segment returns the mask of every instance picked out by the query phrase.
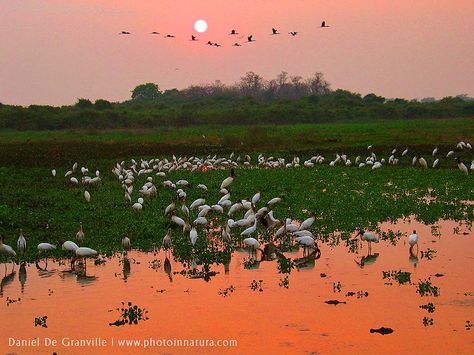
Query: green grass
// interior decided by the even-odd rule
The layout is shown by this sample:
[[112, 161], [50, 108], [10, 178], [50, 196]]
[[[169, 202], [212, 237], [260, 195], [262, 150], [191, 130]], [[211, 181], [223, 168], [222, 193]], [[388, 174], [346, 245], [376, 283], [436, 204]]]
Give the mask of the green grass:
[[[127, 158], [133, 155], [143, 156], [157, 154], [170, 154], [205, 153], [238, 151], [243, 152], [293, 152], [310, 151], [314, 152], [361, 151], [371, 144], [381, 152], [390, 150], [394, 147], [402, 148], [409, 146], [421, 152], [430, 152], [435, 145], [446, 148], [455, 146], [459, 140], [474, 141], [474, 126], [469, 118], [454, 118], [452, 119], [385, 121], [375, 121], [368, 123], [352, 123], [244, 126], [202, 126], [182, 128], [166, 128], [143, 130], [78, 130], [50, 131], [0, 131], [0, 164], [24, 163], [38, 165], [51, 163], [59, 163], [80, 159]], [[31, 155], [35, 155], [36, 159], [31, 159]]]
[[[338, 167], [332, 168], [326, 165], [313, 168], [279, 169], [238, 169], [232, 188], [232, 200], [249, 199], [259, 189], [263, 195], [257, 209], [274, 196], [284, 196], [284, 201], [275, 207], [275, 215], [279, 218], [290, 217], [303, 220], [312, 212], [317, 213], [318, 219], [311, 229], [320, 242], [334, 244], [342, 243], [353, 251], [358, 247], [348, 239], [349, 235], [357, 227], [376, 228], [378, 222], [395, 220], [402, 217], [414, 216], [427, 224], [435, 223], [439, 219], [466, 220], [472, 224], [474, 205], [462, 204], [461, 200], [474, 200], [474, 178], [463, 175], [456, 169], [429, 170], [407, 167], [385, 167], [375, 172], [365, 169]], [[124, 200], [120, 183], [110, 173], [111, 161], [103, 161], [95, 165], [88, 165], [92, 172], [98, 167], [104, 176], [102, 182], [90, 189], [92, 197], [90, 204], [83, 199], [83, 186], [71, 186], [64, 177], [65, 169], [59, 167], [57, 177], [52, 177], [49, 168], [0, 167], [0, 179], [2, 186], [0, 198], [0, 232], [7, 236], [7, 244], [15, 246], [19, 228], [23, 228], [28, 242], [27, 258], [35, 259], [36, 255], [36, 245], [40, 242], [49, 242], [57, 244], [61, 239], [74, 241], [79, 222], [83, 222], [85, 231], [85, 245], [105, 253], [111, 253], [121, 249], [121, 237], [129, 235], [135, 248], [151, 251], [153, 244], [159, 247], [169, 225], [169, 218], [165, 218], [163, 212], [175, 194], [158, 183], [164, 179], [153, 176], [158, 188], [158, 197], [153, 200], [146, 200], [143, 212], [139, 217]], [[224, 262], [233, 247], [222, 245], [221, 239], [205, 238], [205, 232], [201, 227], [195, 251], [191, 246], [188, 237], [176, 229], [173, 234], [174, 256], [179, 260], [190, 260], [197, 251], [200, 263]], [[209, 204], [215, 204], [220, 196], [218, 188], [222, 179], [228, 175], [228, 171], [214, 171], [193, 173], [183, 171], [168, 173], [169, 180], [187, 179], [194, 186], [200, 183], [206, 183], [210, 191], [206, 198]], [[139, 188], [145, 182], [146, 176], [140, 176], [136, 181], [132, 201], [137, 201]], [[188, 190], [188, 205], [202, 194], [196, 187]], [[215, 222], [221, 226], [228, 217], [214, 214]], [[381, 237], [396, 244], [397, 238], [393, 232]], [[431, 195], [437, 199], [428, 203], [424, 200], [429, 188], [433, 189]], [[261, 230], [261, 240], [270, 240], [271, 236]], [[49, 223], [49, 229], [42, 228], [45, 223]], [[234, 230], [234, 235], [239, 235], [241, 230]], [[54, 255], [61, 256], [59, 251]]]

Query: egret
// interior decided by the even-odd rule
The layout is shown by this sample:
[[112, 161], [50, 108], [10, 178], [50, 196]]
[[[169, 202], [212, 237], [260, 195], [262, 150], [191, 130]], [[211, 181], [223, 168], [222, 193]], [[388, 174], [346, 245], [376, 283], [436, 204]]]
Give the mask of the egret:
[[416, 232], [416, 230], [415, 229], [411, 235], [410, 235], [408, 239], [410, 247], [410, 253], [412, 253], [413, 248], [416, 244], [417, 248], [417, 252], [418, 250], [418, 240], [419, 238]]
[[139, 214], [140, 214], [143, 208], [143, 205], [138, 202], [137, 202], [133, 204], [132, 207], [138, 215]]
[[318, 248], [315, 243], [315, 241], [311, 236], [307, 235], [308, 236], [300, 236], [295, 239], [295, 240], [298, 245], [302, 245], [304, 248], [304, 254], [305, 256], [310, 248], [317, 249], [319, 249]]
[[[61, 244], [61, 248], [63, 251], [67, 251], [72, 252], [75, 254], [75, 251], [79, 248], [77, 244], [71, 241], [61, 241], [60, 244]], [[74, 267], [74, 258], [72, 258], [71, 261], [71, 269], [75, 268]]]
[[98, 252], [90, 248], [86, 247], [80, 247], [75, 250], [76, 257], [72, 260], [73, 265], [78, 258], [83, 258], [84, 260], [84, 269], [86, 265], [86, 258], [90, 257], [94, 257], [97, 256]]
[[256, 255], [256, 251], [259, 250], [263, 253], [262, 249], [260, 249], [260, 245], [258, 241], [254, 238], [250, 237], [246, 238], [243, 241], [245, 247], [249, 248], [249, 256], [251, 253], [255, 253]]
[[368, 253], [371, 254], [371, 243], [379, 243], [379, 238], [375, 233], [367, 231], [368, 232], [364, 232], [361, 230], [359, 230], [356, 236], [356, 237], [360, 236], [360, 239], [363, 241], [367, 241], [368, 245]]
[[181, 227], [184, 227], [186, 223], [185, 222], [182, 218], [179, 217], [174, 214], [173, 214], [171, 218], [172, 221], [176, 224]]
[[131, 242], [129, 237], [128, 236], [124, 236], [126, 237], [123, 237], [121, 242], [122, 246], [125, 251], [126, 252], [130, 250], [131, 248]]
[[418, 161], [421, 166], [425, 169], [429, 168], [428, 167], [426, 160], [422, 157], [420, 157], [419, 159], [418, 157]]
[[276, 204], [282, 201], [282, 198], [278, 197], [277, 197], [275, 198], [274, 198], [269, 201], [268, 201], [267, 205], [270, 207], [272, 207]]
[[170, 228], [169, 227], [167, 233], [163, 239], [162, 243], [162, 247], [166, 250], [170, 248], [171, 248], [171, 241], [172, 229]]
[[81, 244], [83, 243], [84, 239], [84, 235], [82, 222], [80, 222], [80, 224], [78, 232], [76, 234], [76, 240]]
[[200, 198], [198, 199], [193, 202], [192, 203], [189, 208], [190, 209], [192, 210], [195, 209], [200, 206], [204, 204], [205, 204], [206, 200], [204, 198]]
[[[37, 245], [38, 253], [39, 254], [46, 253], [49, 251], [56, 249], [56, 246], [49, 243], [41, 243]], [[46, 254], [45, 259], [45, 263], [47, 268], [47, 265], [48, 259]]]
[[255, 218], [254, 224], [250, 227], [249, 227], [243, 231], [240, 235], [243, 236], [249, 236], [254, 233], [257, 229], [257, 221]]
[[61, 241], [61, 247], [63, 251], [70, 251], [74, 252], [79, 248], [77, 244], [71, 241]]
[[[5, 237], [4, 235], [0, 235], [0, 253], [9, 256], [13, 258], [16, 256], [16, 253], [11, 246], [4, 244]], [[13, 260], [12, 259], [13, 269], [15, 264]], [[5, 263], [5, 274], [7, 270]]]
[[313, 214], [313, 216], [308, 218], [304, 221], [301, 224], [299, 228], [300, 231], [305, 230], [306, 230], [311, 227], [315, 220], [315, 216]]
[[468, 175], [468, 173], [469, 173], [466, 165], [458, 158], [456, 158], [457, 164], [460, 171], [466, 175]]
[[189, 235], [190, 239], [192, 245], [194, 246], [198, 238], [198, 234], [196, 229], [194, 228], [196, 227], [192, 227], [192, 228]]
[[229, 187], [232, 183], [234, 179], [235, 175], [235, 173], [234, 168], [231, 168], [230, 172], [230, 176], [223, 180], [220, 186], [220, 189], [223, 189]]
[[17, 242], [17, 248], [20, 254], [23, 255], [26, 249], [26, 240], [23, 234], [23, 230], [21, 229], [20, 228], [20, 233]]

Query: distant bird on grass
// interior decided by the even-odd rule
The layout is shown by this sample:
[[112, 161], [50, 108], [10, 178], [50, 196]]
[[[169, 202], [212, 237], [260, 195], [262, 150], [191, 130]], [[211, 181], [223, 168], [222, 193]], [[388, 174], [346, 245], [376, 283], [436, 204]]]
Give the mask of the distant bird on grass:
[[76, 239], [79, 243], [83, 243], [84, 239], [84, 235], [82, 222], [80, 222], [80, 224], [78, 232], [76, 234]]
[[125, 251], [126, 252], [130, 250], [131, 248], [131, 242], [129, 237], [125, 236], [126, 237], [123, 237], [121, 242], [122, 246]]
[[470, 174], [469, 173], [469, 172], [466, 165], [459, 159], [461, 158], [456, 158], [457, 164], [460, 171], [466, 175]]
[[26, 247], [26, 240], [23, 234], [23, 230], [21, 229], [20, 228], [20, 233], [17, 242], [17, 248], [20, 254], [22, 255], [25, 253]]

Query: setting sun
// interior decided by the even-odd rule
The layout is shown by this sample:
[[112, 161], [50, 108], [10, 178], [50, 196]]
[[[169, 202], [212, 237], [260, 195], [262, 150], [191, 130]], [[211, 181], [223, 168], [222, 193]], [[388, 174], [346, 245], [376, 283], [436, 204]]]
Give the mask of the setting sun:
[[195, 22], [194, 27], [196, 31], [202, 33], [206, 31], [208, 26], [206, 21], [204, 20], [200, 19]]

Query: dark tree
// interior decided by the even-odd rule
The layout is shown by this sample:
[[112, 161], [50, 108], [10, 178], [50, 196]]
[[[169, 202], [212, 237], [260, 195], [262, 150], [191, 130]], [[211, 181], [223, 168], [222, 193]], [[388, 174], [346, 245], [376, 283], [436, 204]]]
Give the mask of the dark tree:
[[113, 109], [112, 108], [112, 103], [111, 103], [108, 101], [103, 99], [99, 99], [95, 101], [94, 106], [97, 110]]
[[152, 101], [157, 99], [160, 97], [161, 93], [157, 84], [151, 83], [145, 83], [147, 84], [142, 84], [137, 86], [132, 92], [132, 98], [133, 100], [142, 101]]
[[75, 106], [82, 109], [92, 108], [93, 106], [92, 102], [88, 99], [79, 98]]

